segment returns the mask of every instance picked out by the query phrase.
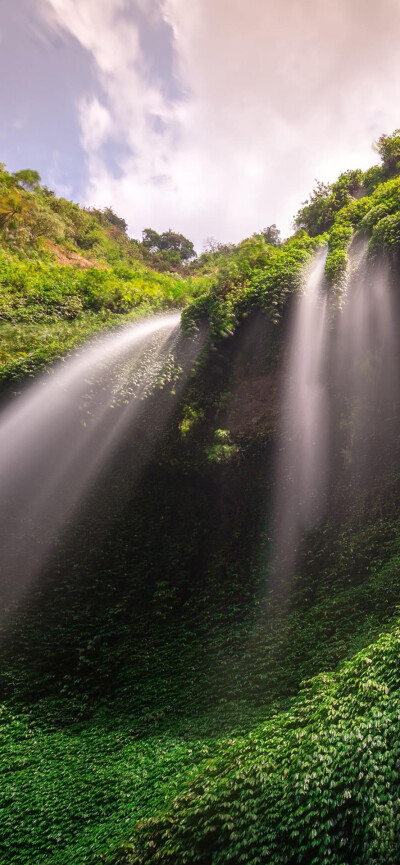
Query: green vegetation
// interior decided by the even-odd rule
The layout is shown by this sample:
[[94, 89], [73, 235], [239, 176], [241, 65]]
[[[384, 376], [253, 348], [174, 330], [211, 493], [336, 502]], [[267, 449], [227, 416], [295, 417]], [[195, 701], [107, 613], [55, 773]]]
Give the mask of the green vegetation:
[[169, 810], [146, 821], [139, 829], [136, 839], [111, 860], [115, 865], [134, 862], [263, 863], [311, 862], [320, 865], [339, 865], [350, 862], [359, 865], [397, 861], [399, 846], [398, 782], [399, 744], [399, 696], [398, 663], [400, 632], [398, 627], [358, 655], [337, 674], [322, 674], [303, 684], [298, 698], [288, 710], [256, 728], [247, 736], [220, 741], [212, 755], [193, 772], [184, 792], [174, 796]]
[[[189, 739], [178, 737], [159, 735], [136, 742], [126, 727], [107, 731], [90, 726], [85, 730], [41, 734], [25, 719], [4, 718], [8, 767], [13, 768], [1, 797], [18, 799], [23, 819], [14, 825], [7, 819], [9, 861], [140, 863], [144, 862], [260, 862], [285, 863], [296, 857], [297, 862], [334, 863], [396, 862], [398, 851], [398, 811], [399, 709], [398, 662], [400, 631], [398, 627], [349, 661], [338, 674], [322, 674], [305, 683], [290, 709], [257, 726], [245, 736], [235, 733], [216, 739]], [[135, 840], [113, 847], [118, 837], [127, 839], [138, 822]], [[35, 782], [32, 770], [36, 767], [40, 778]], [[21, 776], [28, 782], [21, 791]], [[27, 859], [18, 859], [22, 848]], [[166, 795], [171, 803], [165, 811]]]
[[328, 253], [326, 268], [327, 279], [340, 295], [348, 264], [348, 250], [353, 235], [370, 236], [369, 251], [372, 256], [374, 251], [384, 249], [397, 256], [400, 248], [399, 218], [398, 214], [400, 187], [400, 130], [396, 130], [391, 136], [382, 135], [376, 146], [382, 161], [382, 166], [375, 166], [364, 173], [358, 170], [345, 172], [331, 185], [319, 183], [309, 199], [298, 213], [295, 220], [295, 225], [308, 231], [311, 238], [329, 230]]
[[212, 334], [216, 336], [227, 336], [232, 334], [238, 323], [255, 309], [261, 310], [266, 313], [272, 322], [277, 323], [288, 296], [300, 288], [302, 269], [313, 252], [321, 246], [326, 238], [311, 239], [306, 233], [301, 231], [279, 247], [266, 243], [263, 235], [255, 235], [251, 238], [243, 241], [225, 255], [220, 257], [217, 251], [217, 269], [212, 281], [211, 290], [189, 306], [182, 317], [184, 328], [190, 333], [206, 315]]
[[4, 380], [29, 373], [64, 354], [93, 333], [107, 327], [120, 325], [122, 320], [140, 317], [165, 309], [181, 307], [204, 289], [206, 278], [189, 278], [185, 280], [176, 275], [160, 274], [137, 262], [135, 267], [120, 265], [109, 268], [93, 268], [81, 269], [40, 260], [22, 259], [0, 254], [0, 283], [2, 290], [0, 297], [0, 378]]
[[145, 229], [142, 233], [142, 244], [144, 248], [157, 255], [156, 261], [160, 269], [173, 269], [178, 268], [183, 263], [197, 257], [192, 243], [181, 234], [174, 232], [170, 229], [160, 235], [152, 229]]
[[[333, 542], [334, 528], [322, 527], [306, 557], [296, 590], [283, 604], [264, 592], [265, 569], [257, 563], [251, 537], [253, 513], [246, 516], [245, 504], [231, 503], [237, 538], [222, 541], [211, 496], [218, 487], [215, 480], [200, 502], [190, 504], [190, 483], [171, 493], [171, 470], [147, 474], [137, 498], [142, 512], [131, 511], [118, 531], [119, 565], [112, 572], [103, 551], [101, 570], [84, 568], [84, 583], [77, 583], [71, 558], [52, 591], [37, 599], [38, 608], [18, 619], [7, 666], [14, 692], [13, 708], [4, 710], [2, 730], [2, 830], [10, 862], [48, 863], [170, 861], [210, 861], [210, 855], [224, 856], [227, 861], [264, 861], [266, 847], [272, 862], [287, 862], [291, 858], [339, 863], [345, 837], [351, 862], [374, 862], [373, 850], [379, 849], [382, 862], [390, 862], [396, 825], [392, 810], [398, 779], [396, 765], [399, 736], [398, 687], [398, 630], [357, 656], [337, 674], [323, 673], [305, 684], [289, 708], [288, 699], [308, 676], [331, 669], [378, 636], [384, 622], [395, 616], [399, 597], [399, 524], [374, 518], [369, 525], [350, 528]], [[183, 600], [193, 542], [187, 532], [200, 532], [219, 553], [202, 574], [190, 571], [193, 582], [189, 599]], [[165, 523], [152, 550], [153, 562], [144, 554], [134, 573], [134, 585], [124, 585], [123, 570], [154, 535], [159, 518], [153, 502], [156, 491]], [[246, 484], [242, 474], [240, 488], [243, 498], [252, 491], [255, 504], [260, 463], [256, 462]], [[232, 466], [229, 483], [225, 465], [218, 462], [230, 495], [238, 465]], [[105, 574], [113, 572], [114, 585], [104, 587]], [[76, 667], [74, 645], [82, 650]], [[65, 618], [65, 603], [72, 610]]]
[[278, 586], [270, 566], [277, 430], [276, 398], [287, 341], [290, 306], [300, 287], [302, 271], [314, 252], [327, 244], [326, 274], [335, 303], [342, 298], [350, 244], [359, 237], [368, 240], [371, 260], [383, 255], [398, 283], [400, 239], [400, 136], [398, 131], [377, 143], [381, 164], [366, 172], [348, 171], [330, 186], [319, 184], [297, 216], [295, 234], [282, 242], [274, 225], [233, 246], [209, 242], [207, 251], [195, 259], [189, 241], [177, 233], [145, 230], [142, 242], [128, 239], [126, 222], [110, 209], [85, 211], [44, 189], [36, 172], [0, 173], [0, 327], [3, 382], [32, 373], [98, 330], [161, 309], [183, 307], [184, 336], [175, 350], [175, 369], [185, 369], [188, 346], [204, 326], [209, 336], [188, 379], [162, 379], [146, 401], [146, 412], [132, 425], [97, 486], [54, 549], [43, 575], [13, 610], [3, 631], [0, 654], [1, 712], [0, 842], [11, 865], [138, 865], [142, 863], [221, 865], [394, 865], [400, 858], [399, 792], [400, 738], [399, 611], [400, 603], [399, 440], [365, 434], [363, 445], [369, 461], [368, 479], [361, 489], [346, 462], [344, 427], [353, 406], [345, 406], [334, 449], [334, 483], [324, 520], [301, 537], [295, 574]]
[[71, 202], [58, 198], [49, 190], [40, 186], [40, 178], [37, 172], [27, 169], [10, 176], [4, 168], [0, 173], [0, 379], [4, 381], [32, 372], [66, 353], [93, 333], [107, 327], [120, 325], [123, 317], [139, 317], [165, 309], [181, 307], [208, 288], [208, 277], [156, 272], [155, 262], [145, 246], [128, 238], [126, 222], [110, 209], [85, 211]]

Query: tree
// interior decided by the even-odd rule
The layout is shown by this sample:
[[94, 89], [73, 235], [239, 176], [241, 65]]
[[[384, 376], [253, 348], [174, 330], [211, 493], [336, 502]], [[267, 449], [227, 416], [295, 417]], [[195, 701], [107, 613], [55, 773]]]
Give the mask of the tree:
[[161, 235], [161, 250], [176, 251], [179, 255], [181, 261], [187, 261], [196, 257], [196, 253], [194, 249], [193, 243], [182, 234], [173, 231], [170, 229]]
[[55, 198], [55, 191], [49, 188], [45, 185], [41, 187], [41, 195], [45, 198]]
[[216, 240], [213, 236], [208, 236], [203, 242], [203, 252], [200, 259], [204, 260], [204, 256], [216, 255], [221, 256], [225, 256], [230, 254], [235, 247], [235, 244], [231, 243], [223, 243]]
[[16, 223], [22, 222], [31, 209], [30, 199], [26, 196], [25, 197], [15, 189], [10, 189], [0, 195], [0, 228], [5, 228]]
[[196, 253], [192, 242], [183, 235], [169, 229], [161, 234], [150, 228], [145, 228], [142, 233], [142, 245], [154, 253], [157, 252], [174, 252], [178, 254], [180, 262], [188, 261], [196, 257]]
[[295, 225], [297, 229], [306, 229], [310, 236], [315, 236], [327, 230], [331, 227], [335, 213], [332, 209], [332, 186], [317, 180], [317, 184], [307, 201], [303, 202], [303, 206], [298, 212], [295, 219]]
[[398, 174], [400, 171], [400, 129], [397, 129], [390, 135], [383, 134], [375, 145], [375, 148], [381, 157], [383, 169], [386, 177], [389, 177]]
[[203, 253], [208, 254], [215, 254], [218, 250], [220, 245], [218, 241], [212, 236], [208, 236], [203, 242]]
[[91, 207], [82, 209], [91, 216], [95, 218], [97, 222], [103, 227], [111, 226], [126, 234], [128, 225], [124, 218], [118, 216], [113, 210], [111, 206], [100, 209]]
[[298, 212], [295, 219], [295, 228], [300, 229], [306, 229], [310, 236], [315, 236], [329, 230], [334, 221], [335, 215], [339, 210], [363, 193], [363, 174], [358, 168], [341, 174], [335, 183], [329, 185], [318, 180], [316, 186], [309, 198]]
[[280, 245], [281, 241], [280, 232], [275, 223], [271, 225], [263, 229], [260, 233], [264, 239], [266, 243], [276, 247]]
[[25, 189], [31, 192], [38, 188], [40, 184], [41, 179], [40, 174], [36, 171], [32, 169], [24, 169], [16, 172], [12, 175], [19, 185]]
[[147, 228], [142, 231], [142, 245], [152, 252], [158, 252], [161, 248], [161, 236], [154, 230], [150, 228]]
[[125, 233], [126, 233], [128, 226], [127, 222], [121, 217], [117, 216], [111, 207], [105, 207], [103, 211], [106, 222], [111, 225], [118, 228]]
[[30, 239], [34, 242], [40, 237], [44, 237], [56, 241], [60, 241], [64, 239], [65, 235], [65, 226], [63, 220], [58, 215], [42, 205], [35, 200], [32, 204], [26, 219], [26, 223], [30, 233]]

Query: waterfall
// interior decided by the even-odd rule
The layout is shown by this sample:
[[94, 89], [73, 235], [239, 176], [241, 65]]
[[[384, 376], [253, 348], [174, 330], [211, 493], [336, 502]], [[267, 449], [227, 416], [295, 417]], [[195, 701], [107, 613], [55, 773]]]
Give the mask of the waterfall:
[[399, 400], [399, 382], [400, 355], [396, 331], [400, 316], [399, 303], [388, 265], [382, 259], [371, 262], [367, 254], [367, 240], [352, 244], [343, 301], [341, 309], [329, 310], [329, 295], [324, 276], [326, 252], [318, 255], [304, 277], [303, 290], [295, 307], [288, 342], [288, 357], [284, 375], [281, 403], [281, 423], [277, 464], [272, 561], [276, 580], [285, 591], [285, 580], [294, 573], [299, 554], [299, 545], [306, 532], [319, 523], [329, 507], [338, 517], [350, 508], [359, 513], [371, 493], [376, 494], [396, 445], [400, 411]]
[[335, 407], [337, 448], [342, 456], [342, 472], [347, 480], [347, 505], [353, 507], [361, 504], [379, 470], [383, 470], [388, 449], [392, 451], [397, 438], [399, 383], [399, 355], [397, 333], [399, 317], [398, 301], [388, 266], [381, 258], [371, 263], [367, 256], [367, 241], [350, 251], [350, 265], [343, 307], [335, 323], [330, 364]]
[[328, 469], [329, 405], [326, 377], [326, 358], [328, 338], [328, 299], [324, 276], [326, 250], [318, 255], [304, 275], [303, 288], [295, 308], [289, 336], [289, 352], [283, 385], [280, 438], [277, 471], [277, 493], [275, 507], [275, 533], [273, 559], [277, 576], [284, 580], [292, 571], [296, 558], [298, 544], [303, 531], [312, 527], [321, 517], [324, 511]]
[[21, 594], [41, 571], [67, 520], [82, 500], [118, 444], [121, 437], [143, 406], [143, 398], [156, 381], [179, 334], [179, 314], [172, 314], [143, 321], [96, 340], [70, 358], [60, 362], [34, 382], [3, 411], [0, 417], [0, 511], [3, 532], [0, 548], [3, 599], [5, 603]]

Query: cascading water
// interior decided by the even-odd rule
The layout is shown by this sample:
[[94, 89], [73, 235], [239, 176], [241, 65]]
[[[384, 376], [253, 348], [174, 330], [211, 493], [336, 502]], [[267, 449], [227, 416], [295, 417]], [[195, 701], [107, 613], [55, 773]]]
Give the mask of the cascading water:
[[326, 255], [325, 251], [318, 255], [304, 277], [304, 286], [295, 310], [289, 340], [289, 355], [283, 390], [281, 420], [280, 449], [277, 474], [278, 490], [276, 505], [276, 533], [273, 559], [277, 576], [282, 579], [289, 575], [295, 562], [298, 542], [303, 531], [311, 527], [320, 517], [324, 509], [328, 464], [329, 410], [326, 377], [326, 358], [328, 338], [328, 301], [324, 277]]
[[0, 548], [0, 560], [5, 604], [23, 592], [40, 572], [68, 518], [75, 510], [118, 445], [122, 435], [130, 426], [143, 407], [143, 397], [156, 382], [179, 334], [179, 314], [174, 314], [150, 319], [97, 340], [71, 358], [56, 365], [52, 371], [42, 376], [4, 410], [0, 419], [0, 508], [3, 536]]
[[381, 260], [370, 262], [367, 253], [367, 242], [358, 241], [351, 246], [343, 303], [339, 309], [329, 308], [329, 295], [324, 276], [326, 252], [318, 256], [304, 278], [304, 287], [295, 309], [289, 340], [289, 354], [282, 395], [280, 440], [277, 467], [277, 491], [274, 516], [275, 532], [272, 561], [276, 580], [284, 589], [286, 580], [293, 572], [299, 555], [299, 543], [306, 533], [322, 519], [329, 505], [330, 509], [360, 508], [375, 484], [380, 483], [397, 438], [399, 415], [399, 379], [400, 357], [395, 325], [400, 319], [399, 304], [388, 265]]
[[387, 446], [392, 451], [398, 416], [399, 373], [399, 355], [396, 328], [399, 317], [398, 303], [387, 264], [381, 260], [370, 262], [367, 256], [367, 241], [350, 250], [350, 263], [343, 307], [335, 323], [330, 361], [333, 397], [335, 406], [337, 447], [342, 455], [342, 470], [347, 476], [347, 503], [352, 506], [367, 493], [372, 476], [384, 462]]

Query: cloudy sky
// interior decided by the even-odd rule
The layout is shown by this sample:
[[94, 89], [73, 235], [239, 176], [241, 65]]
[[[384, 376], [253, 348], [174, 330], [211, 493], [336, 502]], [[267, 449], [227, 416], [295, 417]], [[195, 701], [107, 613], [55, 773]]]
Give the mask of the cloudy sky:
[[130, 234], [139, 238], [144, 227], [181, 230], [200, 248], [208, 235], [222, 241], [236, 241], [275, 221], [286, 236], [290, 232], [293, 215], [311, 190], [316, 179], [332, 181], [342, 169], [368, 166], [378, 160], [370, 145], [382, 134], [400, 126], [400, 0], [0, 0], [0, 158], [12, 172], [26, 166], [39, 169], [44, 182], [59, 193], [82, 203], [111, 207], [128, 221]]

